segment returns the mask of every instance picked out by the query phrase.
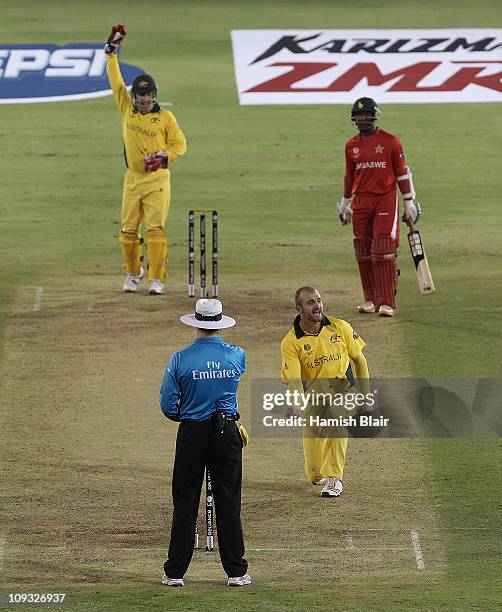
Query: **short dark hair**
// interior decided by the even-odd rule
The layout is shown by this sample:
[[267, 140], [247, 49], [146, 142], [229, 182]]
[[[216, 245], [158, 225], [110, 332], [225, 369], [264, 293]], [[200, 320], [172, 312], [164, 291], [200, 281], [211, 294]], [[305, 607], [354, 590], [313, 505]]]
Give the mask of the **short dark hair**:
[[295, 295], [295, 304], [296, 306], [300, 306], [302, 301], [302, 293], [304, 292], [308, 292], [313, 293], [317, 291], [316, 289], [310, 286], [303, 286], [296, 290]]

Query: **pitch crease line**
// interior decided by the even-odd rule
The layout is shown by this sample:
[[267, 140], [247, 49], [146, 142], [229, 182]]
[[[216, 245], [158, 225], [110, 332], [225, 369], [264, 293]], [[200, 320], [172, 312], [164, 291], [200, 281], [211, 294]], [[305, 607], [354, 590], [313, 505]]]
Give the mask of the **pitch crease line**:
[[40, 311], [41, 307], [43, 292], [43, 287], [39, 286], [37, 287], [36, 288], [35, 298], [34, 300], [33, 311]]
[[410, 533], [415, 555], [416, 560], [417, 568], [421, 570], [425, 569], [425, 564], [422, 553], [418, 533], [416, 530], [411, 530]]
[[6, 540], [5, 536], [1, 535], [0, 536], [0, 571], [2, 571], [3, 567], [4, 560], [5, 554], [5, 550]]
[[[494, 528], [476, 527], [430, 527], [429, 530], [432, 531], [475, 531], [479, 530], [484, 531], [500, 531], [500, 528], [492, 527]], [[387, 531], [396, 532], [400, 532], [404, 530], [401, 528], [363, 528], [359, 529], [355, 528], [354, 531], [359, 532], [383, 532]]]

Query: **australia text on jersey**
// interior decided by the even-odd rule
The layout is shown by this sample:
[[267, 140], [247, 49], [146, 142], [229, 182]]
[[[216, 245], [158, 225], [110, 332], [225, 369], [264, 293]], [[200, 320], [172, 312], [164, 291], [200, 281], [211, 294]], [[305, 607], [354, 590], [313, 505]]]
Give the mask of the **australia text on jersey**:
[[323, 355], [311, 361], [306, 363], [308, 369], [312, 369], [316, 368], [320, 366], [325, 363], [341, 360], [341, 356], [339, 352], [328, 355]]

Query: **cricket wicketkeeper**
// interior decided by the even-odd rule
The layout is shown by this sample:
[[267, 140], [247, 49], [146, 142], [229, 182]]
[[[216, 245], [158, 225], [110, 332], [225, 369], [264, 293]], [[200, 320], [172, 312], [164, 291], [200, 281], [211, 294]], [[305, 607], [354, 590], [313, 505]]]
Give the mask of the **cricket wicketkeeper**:
[[420, 214], [420, 205], [416, 202], [411, 172], [405, 161], [403, 149], [397, 136], [376, 127], [376, 123], [380, 115], [380, 110], [373, 99], [364, 97], [355, 101], [351, 113], [352, 121], [360, 133], [347, 142], [345, 148], [346, 167], [343, 197], [336, 210], [343, 225], [353, 222], [354, 248], [364, 294], [364, 303], [358, 306], [359, 313], [377, 313], [381, 316], [393, 316], [396, 306], [395, 297], [397, 289], [398, 271], [396, 261], [399, 238], [399, 205], [397, 185], [402, 194], [405, 209], [403, 219], [407, 224], [415, 224]]
[[127, 276], [123, 286], [123, 292], [135, 292], [144, 274], [141, 264], [141, 248], [140, 227], [143, 222], [146, 230], [145, 238], [148, 256], [148, 267], [149, 293], [155, 295], [163, 294], [168, 252], [165, 228], [170, 202], [170, 177], [169, 164], [186, 151], [186, 140], [173, 114], [161, 108], [157, 102], [157, 87], [151, 75], [141, 74], [133, 80], [131, 95], [127, 90], [119, 68], [117, 49], [126, 36], [125, 25], [115, 25], [104, 48], [108, 58], [107, 70], [115, 101], [121, 116], [125, 160], [127, 168], [124, 181], [121, 220], [120, 243]]

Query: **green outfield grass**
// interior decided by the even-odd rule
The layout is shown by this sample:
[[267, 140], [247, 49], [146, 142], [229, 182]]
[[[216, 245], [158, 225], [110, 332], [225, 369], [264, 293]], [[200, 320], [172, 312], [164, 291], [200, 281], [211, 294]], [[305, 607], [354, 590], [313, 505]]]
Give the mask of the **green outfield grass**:
[[[75, 102], [1, 107], [0, 152], [2, 168], [0, 292], [1, 417], [0, 592], [66, 591], [70, 610], [232, 610], [494, 610], [498, 604], [502, 580], [496, 564], [500, 555], [501, 445], [500, 439], [354, 441], [349, 448], [346, 491], [336, 504], [326, 504], [303, 478], [301, 440], [253, 440], [245, 455], [243, 517], [253, 586], [238, 590], [226, 589], [217, 555], [196, 554], [183, 591], [159, 587], [170, 522], [170, 482], [175, 429], [158, 411], [158, 389], [168, 355], [191, 339], [177, 318], [193, 306], [186, 296], [186, 214], [192, 206], [215, 206], [220, 214], [222, 300], [240, 324], [225, 336], [247, 348], [250, 370], [242, 386], [241, 404], [245, 422], [250, 422], [250, 380], [279, 374], [279, 344], [293, 318], [292, 295], [298, 285], [313, 284], [323, 292], [327, 312], [351, 321], [366, 341], [370, 375], [387, 377], [500, 378], [501, 336], [500, 235], [502, 179], [499, 167], [500, 104], [386, 105], [379, 125], [401, 136], [423, 210], [420, 226], [438, 292], [431, 297], [420, 297], [405, 240], [400, 251], [399, 316], [391, 320], [359, 319], [353, 310], [361, 294], [349, 231], [337, 222], [334, 206], [342, 191], [344, 142], [353, 134], [347, 106], [240, 107], [237, 102], [229, 30], [249, 28], [500, 27], [499, 9], [493, 2], [395, 2], [221, 2], [119, 2], [25, 2], [2, 5], [0, 44], [92, 42], [103, 40], [114, 22], [129, 26], [122, 59], [155, 75], [162, 101], [169, 102], [189, 141], [188, 154], [172, 165], [173, 198], [168, 224], [170, 252], [168, 295], [159, 299], [123, 295], [118, 235], [123, 166], [119, 118], [111, 98]], [[415, 528], [419, 534], [426, 568], [418, 570], [409, 532]], [[37, 287], [43, 287], [41, 309], [33, 310]]]

